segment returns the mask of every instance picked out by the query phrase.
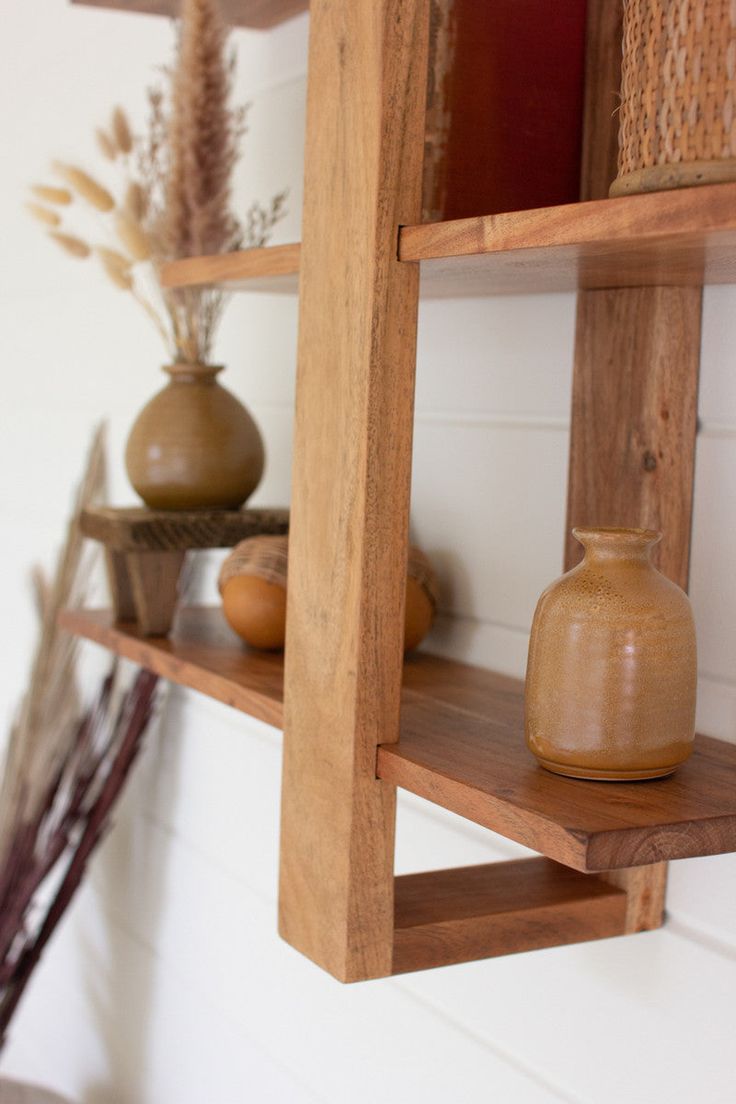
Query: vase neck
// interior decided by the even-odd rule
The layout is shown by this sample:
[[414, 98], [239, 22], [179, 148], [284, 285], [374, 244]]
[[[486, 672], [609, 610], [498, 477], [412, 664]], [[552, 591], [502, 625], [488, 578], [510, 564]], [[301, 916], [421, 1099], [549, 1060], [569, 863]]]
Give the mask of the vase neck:
[[584, 546], [586, 563], [603, 560], [614, 561], [639, 561], [645, 564], [649, 564], [652, 550], [661, 538], [662, 534], [654, 530], [618, 528], [580, 528], [573, 528], [573, 535]]
[[170, 365], [166, 365], [162, 368], [171, 378], [172, 382], [199, 382], [210, 383], [214, 382], [217, 374], [223, 370], [224, 365], [211, 365], [196, 363], [178, 362]]

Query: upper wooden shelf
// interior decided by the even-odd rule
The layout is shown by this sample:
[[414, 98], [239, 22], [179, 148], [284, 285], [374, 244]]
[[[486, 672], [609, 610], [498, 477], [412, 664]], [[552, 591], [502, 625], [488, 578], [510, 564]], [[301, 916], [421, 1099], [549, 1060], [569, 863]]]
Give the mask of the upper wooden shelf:
[[[736, 183], [593, 201], [557, 207], [402, 227], [399, 237], [399, 258], [406, 262], [421, 262], [422, 295], [431, 298], [569, 291], [574, 289], [633, 286], [723, 284], [736, 282]], [[161, 276], [166, 287], [217, 284], [222, 288], [293, 293], [298, 285], [299, 245], [292, 244], [178, 261], [164, 267]]]
[[217, 255], [189, 258], [168, 263], [162, 267], [160, 275], [164, 287], [187, 287], [208, 285], [219, 286], [226, 290], [243, 290], [276, 293], [295, 293], [298, 288], [300, 246], [297, 242], [283, 245], [248, 249]]
[[[224, 15], [229, 24], [256, 29], [267, 29], [307, 10], [309, 5], [308, 0], [221, 0]], [[173, 18], [180, 14], [180, 0], [72, 0], [72, 3], [93, 7], [166, 16]]]
[[[523, 737], [523, 683], [482, 669], [419, 653], [405, 663], [401, 742], [378, 748], [378, 776], [579, 871], [594, 872], [736, 850], [736, 746], [699, 735], [693, 756], [672, 778], [650, 782], [611, 783], [568, 780], [542, 771], [525, 748]], [[283, 667], [281, 657], [246, 650], [227, 627], [218, 609], [182, 610], [171, 638], [146, 638], [128, 624], [114, 625], [110, 613], [66, 611], [61, 625], [181, 685], [190, 687], [280, 728], [283, 716]]]

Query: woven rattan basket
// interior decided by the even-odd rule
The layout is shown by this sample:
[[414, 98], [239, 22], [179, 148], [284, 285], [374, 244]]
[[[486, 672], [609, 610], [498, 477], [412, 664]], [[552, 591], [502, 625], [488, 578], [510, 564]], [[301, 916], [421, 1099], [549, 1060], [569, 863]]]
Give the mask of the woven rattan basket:
[[736, 180], [736, 115], [734, 108], [736, 85], [736, 0], [625, 0], [622, 84], [619, 141], [619, 173], [609, 193], [615, 195]]

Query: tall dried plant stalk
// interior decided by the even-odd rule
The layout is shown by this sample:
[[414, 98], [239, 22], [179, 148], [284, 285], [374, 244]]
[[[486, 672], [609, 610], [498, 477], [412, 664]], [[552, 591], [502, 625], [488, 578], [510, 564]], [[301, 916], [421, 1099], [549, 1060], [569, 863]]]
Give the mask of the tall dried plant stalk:
[[[115, 666], [105, 680], [93, 708], [84, 711], [77, 679], [75, 639], [57, 626], [60, 610], [84, 604], [89, 573], [79, 522], [81, 510], [104, 498], [105, 476], [104, 430], [96, 431], [53, 581], [37, 568], [32, 581], [41, 630], [27, 690], [7, 745], [0, 795], [0, 1047], [4, 1039], [7, 1026], [42, 951], [81, 880], [90, 854], [100, 839], [141, 742], [152, 707], [156, 678], [142, 672], [129, 690], [123, 688]], [[38, 906], [38, 892], [52, 878], [56, 887], [48, 906]]]

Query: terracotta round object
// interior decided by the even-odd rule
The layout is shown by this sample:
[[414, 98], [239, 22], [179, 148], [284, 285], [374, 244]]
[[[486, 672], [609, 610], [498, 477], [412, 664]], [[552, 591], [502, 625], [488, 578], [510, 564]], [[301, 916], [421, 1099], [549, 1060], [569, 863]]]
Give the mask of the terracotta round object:
[[695, 629], [688, 595], [653, 566], [650, 553], [662, 535], [649, 529], [584, 529], [572, 530], [585, 549], [584, 561], [550, 586], [541, 596], [534, 614], [526, 678], [525, 721], [527, 744], [542, 766], [553, 772], [573, 777], [614, 781], [654, 778], [671, 774], [690, 754], [693, 746], [697, 671]]
[[436, 575], [427, 556], [417, 547], [411, 545], [409, 552], [405, 609], [405, 627], [404, 652], [415, 649], [431, 629], [436, 612], [438, 601], [438, 588]]
[[[223, 612], [232, 629], [250, 646], [265, 650], [282, 649], [285, 642], [288, 538], [283, 536], [260, 536], [240, 542], [223, 563], [218, 582], [223, 604]], [[419, 549], [412, 547], [409, 554], [405, 615], [405, 651], [415, 648], [427, 634], [433, 622], [437, 604], [437, 588], [436, 577], [428, 559]]]
[[153, 509], [174, 510], [209, 509], [235, 509], [241, 506], [259, 485], [264, 465], [264, 448], [258, 427], [244, 406], [215, 379], [222, 366], [177, 364], [164, 368], [171, 380], [143, 409], [134, 423], [127, 443], [125, 461], [131, 483], [146, 505]]
[[222, 564], [218, 582], [225, 617], [232, 629], [250, 646], [264, 650], [277, 650], [283, 648], [285, 642], [287, 561], [288, 540], [287, 536], [259, 536], [240, 542]]

